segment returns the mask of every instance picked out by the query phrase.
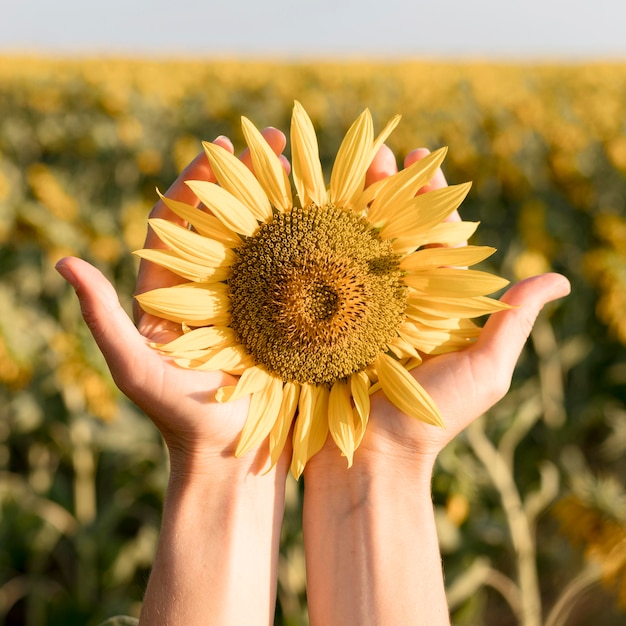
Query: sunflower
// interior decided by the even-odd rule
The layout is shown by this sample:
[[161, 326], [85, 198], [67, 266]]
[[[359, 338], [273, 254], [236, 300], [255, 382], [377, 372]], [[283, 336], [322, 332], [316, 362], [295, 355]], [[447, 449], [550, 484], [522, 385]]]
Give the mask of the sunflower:
[[366, 109], [351, 126], [339, 148], [327, 189], [322, 170], [314, 127], [303, 106], [295, 102], [290, 131], [294, 195], [285, 169], [254, 124], [242, 117], [242, 129], [252, 158], [253, 172], [234, 156], [216, 144], [203, 144], [217, 182], [186, 181], [207, 211], [162, 196], [164, 202], [188, 227], [160, 219], [150, 219], [150, 225], [168, 249], [142, 249], [136, 254], [179, 275], [184, 282], [136, 296], [145, 312], [181, 324], [181, 336], [169, 343], [154, 346], [182, 367], [201, 370], [220, 370], [240, 376], [236, 385], [220, 388], [215, 398], [221, 403], [251, 395], [249, 411], [235, 454], [241, 456], [268, 438], [272, 465], [279, 459], [293, 425], [292, 473], [299, 478], [308, 460], [322, 448], [329, 433], [350, 464], [365, 432], [370, 412], [370, 395], [379, 388], [402, 412], [432, 425], [444, 427], [438, 407], [408, 371], [421, 363], [422, 357], [462, 349], [473, 343], [480, 330], [470, 319], [506, 307], [486, 296], [507, 284], [500, 277], [466, 268], [487, 258], [495, 249], [461, 244], [475, 231], [476, 223], [446, 221], [466, 196], [470, 183], [416, 194], [428, 183], [444, 159], [446, 150], [440, 149], [402, 171], [365, 188], [365, 174], [379, 148], [400, 121], [396, 115], [376, 138], [371, 115]]

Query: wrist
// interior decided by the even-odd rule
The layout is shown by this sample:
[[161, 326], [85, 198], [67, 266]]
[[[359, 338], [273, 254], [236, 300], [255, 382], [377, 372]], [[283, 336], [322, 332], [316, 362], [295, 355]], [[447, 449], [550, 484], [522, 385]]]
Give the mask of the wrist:
[[[272, 624], [276, 587], [276, 576], [281, 522], [283, 517], [286, 470], [281, 466], [265, 473], [252, 471], [255, 462], [253, 453], [250, 458], [237, 459], [230, 455], [219, 456], [205, 455], [174, 455], [164, 507], [159, 545], [142, 612], [142, 624], [202, 624], [210, 614], [212, 624]], [[242, 590], [246, 593], [246, 603], [240, 602]]]
[[351, 489], [364, 488], [371, 485], [388, 483], [415, 488], [422, 487], [429, 489], [437, 454], [416, 454], [409, 450], [392, 442], [387, 442], [377, 435], [374, 447], [370, 442], [367, 433], [362, 444], [355, 452], [352, 466], [348, 467], [346, 460], [330, 437], [323, 449], [309, 461], [304, 471], [305, 485], [333, 491], [347, 488]]
[[[366, 446], [357, 450], [350, 468], [331, 440], [321, 454], [313, 457], [305, 469], [303, 525], [307, 567], [307, 587], [312, 625], [356, 623], [366, 626], [383, 623], [413, 624], [424, 623], [441, 625], [449, 623], [445, 598], [431, 494], [431, 478], [436, 455], [409, 455], [384, 446], [373, 449]], [[422, 615], [424, 621], [416, 621]]]
[[210, 518], [219, 519], [222, 525], [235, 528], [253, 526], [257, 529], [263, 527], [270, 528], [281, 522], [284, 508], [286, 473], [275, 468], [270, 473], [255, 473], [237, 463], [237, 459], [223, 459], [218, 462], [202, 464], [202, 471], [191, 470], [188, 465], [183, 469], [173, 467], [170, 473], [165, 501], [165, 509], [175, 517], [188, 517], [202, 519], [206, 522]]
[[168, 442], [167, 447], [169, 455], [170, 473], [170, 483], [185, 484], [189, 482], [201, 482], [206, 479], [213, 483], [224, 480], [229, 486], [250, 483], [271, 483], [274, 478], [279, 477], [284, 485], [288, 470], [288, 462], [287, 455], [283, 454], [274, 467], [270, 469], [270, 463], [269, 452], [266, 445], [262, 445], [259, 450], [253, 450], [240, 457], [235, 456], [236, 442], [229, 446], [221, 448], [213, 448], [208, 445], [194, 446], [173, 444]]

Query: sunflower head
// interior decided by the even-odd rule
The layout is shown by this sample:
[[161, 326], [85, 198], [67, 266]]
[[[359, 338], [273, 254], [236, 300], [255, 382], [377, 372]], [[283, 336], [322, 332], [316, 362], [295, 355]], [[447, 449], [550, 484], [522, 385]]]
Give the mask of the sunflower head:
[[404, 316], [407, 289], [403, 282], [399, 256], [393, 252], [390, 242], [381, 239], [365, 219], [351, 212], [331, 206], [320, 207], [313, 204], [305, 208], [297, 207], [275, 215], [237, 249], [237, 261], [233, 264], [229, 287], [231, 326], [247, 352], [269, 372], [285, 381], [326, 385], [348, 377], [370, 365], [381, 351], [385, 351]]
[[278, 460], [290, 431], [293, 438], [292, 472], [299, 477], [309, 458], [321, 449], [329, 433], [351, 465], [369, 419], [369, 395], [379, 387], [406, 414], [434, 425], [444, 426], [438, 408], [407, 370], [421, 363], [421, 356], [466, 348], [480, 332], [470, 319], [505, 307], [485, 296], [505, 285], [506, 281], [480, 271], [461, 269], [485, 259], [494, 249], [474, 246], [458, 246], [474, 231], [475, 223], [446, 221], [470, 190], [466, 183], [420, 194], [444, 159], [445, 149], [439, 150], [404, 170], [365, 189], [365, 174], [377, 151], [400, 120], [395, 116], [376, 138], [370, 113], [366, 109], [350, 127], [338, 151], [327, 188], [324, 178], [313, 124], [301, 105], [295, 102], [291, 127], [293, 189], [280, 161], [251, 122], [243, 117], [243, 131], [251, 154], [254, 173], [228, 152], [213, 144], [203, 144], [218, 183], [187, 181], [203, 205], [201, 209], [163, 197], [168, 207], [188, 224], [188, 228], [157, 219], [150, 222], [167, 249], [137, 251], [139, 255], [180, 275], [181, 283], [136, 296], [145, 311], [181, 324], [181, 336], [170, 344], [154, 346], [184, 368], [222, 370], [241, 376], [237, 385], [219, 390], [218, 401], [228, 401], [251, 393], [250, 411], [236, 451], [241, 455], [268, 438], [272, 464]]

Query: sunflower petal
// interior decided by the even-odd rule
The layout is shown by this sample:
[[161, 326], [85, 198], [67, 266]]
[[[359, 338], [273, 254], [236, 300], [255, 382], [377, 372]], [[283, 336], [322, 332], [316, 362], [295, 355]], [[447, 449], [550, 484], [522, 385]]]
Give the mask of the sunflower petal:
[[373, 124], [370, 112], [367, 108], [355, 121], [346, 134], [337, 153], [330, 180], [330, 201], [337, 206], [348, 209], [355, 208], [356, 195], [362, 192], [366, 172], [372, 160], [371, 150], [373, 142]]
[[145, 312], [174, 322], [185, 323], [191, 326], [206, 326], [217, 322], [221, 315], [228, 312], [228, 305], [227, 286], [221, 283], [188, 283], [169, 287], [156, 289], [135, 296], [141, 307]]
[[163, 219], [154, 218], [147, 221], [162, 242], [185, 259], [212, 267], [216, 267], [226, 264], [230, 265], [237, 258], [231, 248], [218, 241], [205, 237], [186, 228]]
[[432, 315], [456, 318], [472, 318], [511, 308], [512, 306], [497, 300], [483, 296], [439, 298], [430, 296], [424, 297], [424, 294], [411, 293], [408, 298], [407, 315], [412, 316], [419, 316], [420, 312]]
[[207, 267], [182, 258], [175, 253], [169, 250], [151, 249], [142, 249], [134, 252], [135, 255], [167, 269], [184, 278], [193, 282], [201, 282], [206, 283], [223, 281], [229, 277], [231, 272], [230, 267]]
[[376, 155], [386, 139], [388, 138], [398, 125], [401, 119], [401, 115], [396, 114], [389, 120], [383, 129], [376, 138], [373, 143], [371, 151], [370, 160], [370, 164]]
[[298, 409], [299, 414], [296, 420], [293, 437], [293, 454], [291, 468], [292, 473], [296, 479], [300, 477], [309, 459], [322, 449], [328, 435], [328, 398], [329, 392], [325, 386], [317, 386], [306, 383], [301, 388]]
[[163, 202], [171, 211], [191, 225], [200, 235], [219, 241], [231, 247], [238, 247], [242, 242], [239, 236], [234, 232], [222, 224], [214, 215], [210, 215], [199, 208], [166, 197], [157, 190], [157, 192]]
[[271, 376], [267, 371], [260, 367], [255, 366], [246, 370], [239, 379], [232, 392], [227, 394], [220, 389], [216, 394], [216, 400], [219, 402], [227, 402], [239, 399], [247, 395], [255, 393], [267, 386]]
[[293, 110], [290, 130], [294, 184], [302, 206], [305, 207], [312, 203], [322, 207], [326, 202], [327, 193], [322, 169], [319, 157], [319, 151], [316, 134], [310, 118], [300, 103], [296, 101]]
[[480, 222], [456, 221], [458, 222], [444, 222], [437, 225], [418, 234], [412, 234], [408, 236], [400, 236], [392, 242], [392, 246], [395, 252], [399, 254], [406, 254], [424, 245], [431, 244], [454, 246], [465, 243], [475, 232]]
[[263, 222], [271, 218], [272, 214], [271, 205], [261, 185], [252, 172], [239, 159], [223, 148], [215, 144], [203, 142], [203, 146], [215, 177], [220, 185], [246, 206], [257, 220]]
[[248, 118], [242, 117], [242, 129], [245, 139], [250, 151], [255, 176], [263, 188], [272, 205], [283, 212], [293, 208], [291, 190], [287, 174], [280, 161], [263, 136]]
[[457, 248], [429, 248], [417, 251], [403, 258], [400, 264], [402, 270], [409, 271], [448, 266], [471, 266], [484, 260], [494, 253], [497, 249], [486, 246], [471, 246], [470, 245]]
[[299, 384], [291, 382], [286, 382], [283, 388], [283, 396], [278, 418], [270, 432], [269, 440], [271, 463], [270, 469], [275, 466], [283, 451], [298, 405], [300, 390]]
[[412, 358], [420, 358], [418, 353], [415, 347], [401, 337], [399, 336], [393, 339], [389, 344], [389, 350], [400, 360], [411, 357]]
[[199, 198], [206, 207], [230, 230], [248, 237], [254, 234], [258, 228], [258, 222], [251, 210], [242, 202], [228, 191], [212, 182], [204, 181], [194, 181], [190, 180], [185, 182]]
[[465, 198], [471, 187], [471, 183], [464, 183], [430, 191], [417, 196], [395, 210], [383, 226], [380, 232], [380, 236], [385, 239], [394, 239], [398, 237], [416, 237], [425, 230], [429, 229], [440, 223], [457, 209]]
[[501, 277], [477, 270], [446, 268], [435, 268], [404, 275], [404, 283], [420, 292], [439, 297], [462, 297], [483, 296], [494, 292], [506, 286], [510, 282]]
[[414, 323], [405, 323], [397, 330], [400, 336], [424, 354], [440, 354], [454, 350], [461, 350], [470, 346], [480, 333], [480, 328], [473, 324], [468, 320], [458, 320], [459, 327], [453, 328], [437, 328], [426, 324], [422, 325]]
[[189, 361], [183, 366], [184, 360], [180, 359], [180, 365], [188, 368], [206, 371], [223, 371], [235, 375], [241, 375], [248, 369], [254, 365], [254, 361], [241, 345], [231, 345], [211, 350], [208, 356], [195, 360]]
[[401, 330], [405, 324], [412, 324], [420, 328], [423, 326], [432, 329], [439, 329], [447, 331], [452, 331], [461, 328], [465, 320], [457, 317], [435, 316], [424, 314], [418, 319], [412, 320], [407, 314], [407, 319], [400, 325]]
[[328, 405], [328, 424], [331, 436], [339, 448], [346, 457], [348, 462], [348, 467], [352, 466], [354, 452], [356, 448], [356, 431], [360, 425], [360, 419], [358, 425], [354, 423], [354, 418], [351, 401], [351, 387], [347, 382], [341, 381], [336, 381], [333, 385], [330, 391]]
[[434, 151], [415, 163], [391, 176], [380, 181], [380, 187], [374, 190], [373, 202], [368, 213], [368, 219], [372, 224], [380, 225], [394, 219], [394, 207], [400, 207], [415, 197], [418, 191], [427, 184], [433, 177], [448, 153], [446, 147]]
[[438, 408], [424, 389], [404, 367], [394, 359], [385, 354], [380, 354], [376, 361], [376, 369], [382, 389], [386, 396], [395, 406], [408, 415], [429, 424], [444, 427], [444, 423]]
[[354, 374], [350, 378], [351, 392], [355, 406], [364, 425], [367, 423], [370, 412], [370, 404], [369, 393], [370, 381], [367, 375], [363, 370]]
[[192, 350], [200, 350], [219, 347], [235, 341], [235, 335], [233, 330], [226, 326], [211, 326], [194, 329], [186, 333], [166, 344], [154, 344], [161, 352], [177, 353], [181, 353]]
[[282, 380], [268, 374], [265, 386], [260, 390], [252, 394], [248, 415], [240, 436], [235, 453], [235, 457], [241, 457], [262, 442], [268, 435], [278, 418], [283, 396], [282, 390], [283, 384]]

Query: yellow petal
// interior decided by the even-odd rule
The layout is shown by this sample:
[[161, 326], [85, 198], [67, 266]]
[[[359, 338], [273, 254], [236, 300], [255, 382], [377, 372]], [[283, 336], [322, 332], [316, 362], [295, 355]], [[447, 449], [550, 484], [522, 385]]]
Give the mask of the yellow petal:
[[410, 295], [408, 301], [409, 305], [406, 310], [407, 315], [412, 316], [419, 316], [420, 312], [432, 315], [452, 317], [453, 318], [472, 318], [499, 311], [511, 308], [508, 304], [484, 296], [464, 297], [436, 298], [415, 293]]
[[458, 320], [459, 324], [466, 322], [459, 328], [439, 328], [425, 324], [421, 325], [416, 323], [405, 323], [397, 330], [400, 336], [424, 354], [439, 354], [469, 347], [478, 336], [481, 329], [474, 325], [466, 326], [467, 320]]
[[339, 207], [349, 209], [353, 208], [357, 195], [362, 193], [366, 171], [370, 164], [372, 159], [371, 151], [373, 142], [373, 124], [370, 112], [366, 109], [355, 121], [349, 129], [340, 146], [332, 170], [330, 182], [330, 201]]
[[497, 249], [487, 246], [465, 246], [457, 248], [429, 248], [420, 250], [405, 257], [401, 260], [400, 267], [402, 270], [409, 271], [448, 266], [470, 266], [480, 262], [492, 255]]
[[399, 362], [385, 354], [380, 354], [376, 361], [376, 369], [382, 389], [386, 396], [395, 406], [408, 415], [429, 424], [445, 427], [441, 414], [431, 398], [413, 377]]
[[228, 312], [228, 298], [226, 285], [219, 283], [188, 283], [164, 288], [160, 288], [135, 296], [140, 305], [145, 312], [174, 322], [185, 323], [191, 326], [205, 326], [213, 324], [223, 314]]
[[379, 235], [384, 239], [394, 239], [398, 237], [418, 237], [423, 231], [431, 228], [440, 223], [457, 209], [465, 198], [471, 186], [470, 182], [430, 191], [417, 196], [397, 208], [389, 208], [389, 216]]
[[247, 369], [242, 375], [235, 386], [233, 392], [224, 392], [220, 389], [216, 394], [216, 401], [221, 402], [234, 401], [248, 395], [259, 391], [268, 385], [272, 376], [264, 369], [258, 366], [254, 366]]
[[351, 401], [351, 387], [347, 382], [341, 381], [336, 381], [333, 385], [330, 391], [328, 405], [328, 424], [331, 436], [339, 448], [346, 457], [348, 462], [348, 467], [352, 466], [354, 452], [356, 448], [356, 430], [361, 424], [355, 425]]
[[379, 226], [393, 218], [393, 207], [401, 206], [415, 197], [417, 192], [431, 180], [445, 158], [448, 149], [444, 147], [439, 149], [391, 176], [380, 181], [378, 187], [373, 189], [372, 202], [368, 215], [368, 220], [374, 225]]
[[271, 218], [272, 212], [270, 203], [262, 187], [251, 171], [236, 157], [226, 150], [214, 143], [202, 142], [213, 172], [219, 184], [246, 206], [257, 220], [263, 222]]
[[253, 235], [258, 228], [258, 223], [256, 218], [248, 207], [225, 189], [213, 183], [205, 181], [186, 181], [186, 183], [199, 198], [206, 207], [213, 212], [218, 219], [230, 230], [248, 237]]
[[208, 214], [199, 208], [166, 197], [157, 190], [161, 199], [171, 211], [191, 225], [199, 234], [221, 242], [232, 247], [240, 246], [242, 242], [239, 236], [234, 232], [226, 227], [214, 216]]
[[262, 389], [252, 394], [248, 415], [245, 423], [234, 455], [240, 457], [259, 445], [268, 435], [278, 416], [282, 401], [282, 391], [283, 381], [271, 375], [267, 375], [266, 384]]
[[415, 347], [399, 336], [393, 339], [389, 344], [389, 350], [400, 360], [411, 357], [412, 358], [420, 358], [418, 353]]
[[297, 480], [302, 473], [308, 460], [322, 448], [328, 436], [328, 398], [329, 392], [325, 386], [317, 386], [306, 383], [301, 386], [298, 408], [298, 416], [295, 423], [293, 438], [293, 454], [291, 468], [292, 473]]
[[[364, 213], [366, 208], [380, 190], [391, 177], [381, 180], [365, 189], [361, 188], [354, 195], [351, 201], [352, 209], [359, 214]], [[377, 153], [387, 138], [397, 126], [401, 119], [401, 115], [395, 115], [387, 124], [383, 130], [375, 140], [372, 147], [370, 157], [367, 163], [367, 167], [369, 167]]]
[[263, 188], [272, 205], [283, 212], [293, 208], [290, 184], [287, 174], [280, 161], [263, 136], [248, 118], [242, 117], [242, 130], [251, 155], [252, 163], [255, 176]]
[[409, 236], [399, 236], [392, 243], [393, 250], [400, 254], [405, 254], [427, 244], [436, 244], [452, 246], [463, 244], [473, 235], [480, 222], [456, 221], [458, 222], [447, 222], [441, 223], [416, 235], [414, 233]]
[[235, 336], [234, 332], [231, 328], [224, 326], [211, 326], [194, 329], [186, 333], [166, 344], [156, 344], [155, 347], [164, 352], [175, 353], [182, 353], [191, 350], [201, 350], [209, 348], [215, 348], [235, 341]]
[[322, 168], [320, 163], [318, 143], [313, 125], [307, 113], [300, 103], [296, 101], [293, 109], [290, 134], [292, 155], [293, 177], [295, 187], [300, 200], [301, 206], [305, 207], [312, 203], [322, 207], [326, 202], [327, 193]]
[[401, 115], [397, 114], [390, 119], [374, 141], [372, 146], [368, 166], [369, 166], [384, 142], [398, 125], [401, 119]]
[[231, 248], [218, 241], [208, 238], [189, 230], [184, 227], [162, 219], [149, 219], [148, 223], [163, 243], [182, 257], [190, 261], [203, 264], [210, 267], [217, 267], [223, 265], [231, 265], [237, 258]]
[[231, 271], [229, 266], [219, 267], [208, 267], [182, 258], [175, 253], [169, 250], [151, 249], [142, 249], [134, 252], [134, 254], [157, 265], [161, 266], [188, 280], [195, 282], [217, 282], [226, 280], [230, 275]]
[[465, 319], [460, 318], [448, 317], [440, 315], [439, 316], [424, 314], [414, 321], [408, 315], [406, 320], [400, 325], [400, 328], [404, 328], [404, 324], [412, 324], [418, 327], [424, 326], [430, 329], [440, 329], [448, 331], [460, 328]]
[[496, 291], [506, 286], [509, 281], [498, 276], [476, 270], [445, 268], [439, 268], [420, 271], [404, 276], [404, 282], [411, 287], [423, 293], [438, 297], [483, 296]]
[[355, 408], [360, 418], [362, 425], [362, 430], [364, 431], [369, 418], [370, 410], [370, 398], [369, 393], [370, 381], [365, 371], [354, 373], [350, 378], [351, 393], [355, 406]]
[[241, 375], [248, 369], [254, 365], [252, 358], [244, 349], [240, 344], [235, 345], [231, 345], [210, 350], [205, 358], [190, 361], [180, 360], [180, 365], [188, 368], [206, 371], [223, 371], [235, 375]]
[[270, 469], [276, 464], [282, 453], [297, 409], [300, 391], [299, 384], [291, 382], [286, 382], [283, 388], [283, 396], [278, 418], [270, 432], [269, 439], [271, 463]]
[[215, 400], [221, 403], [226, 403], [230, 401], [234, 392], [236, 388], [236, 385], [228, 385], [222, 387], [218, 389], [215, 395]]

